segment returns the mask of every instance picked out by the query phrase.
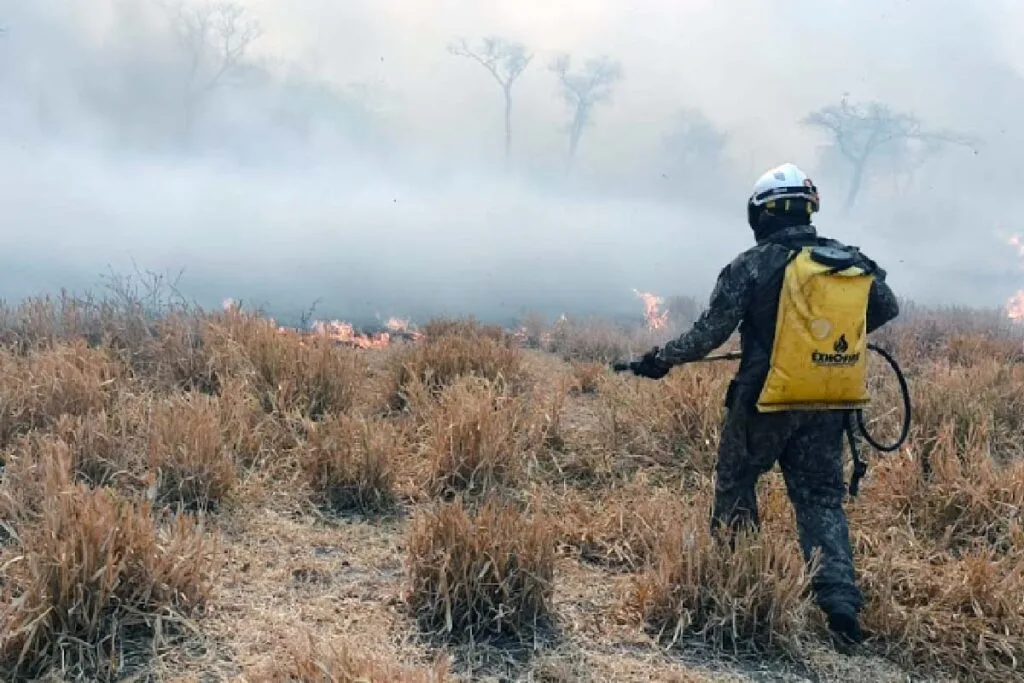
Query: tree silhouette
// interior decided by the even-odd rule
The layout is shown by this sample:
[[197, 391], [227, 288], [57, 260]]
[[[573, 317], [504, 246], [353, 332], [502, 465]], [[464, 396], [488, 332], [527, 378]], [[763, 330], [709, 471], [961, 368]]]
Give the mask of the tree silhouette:
[[179, 3], [173, 7], [172, 22], [176, 37], [185, 54], [187, 67], [184, 97], [185, 125], [186, 134], [190, 133], [197, 108], [212, 91], [231, 82], [237, 83], [248, 70], [245, 59], [250, 47], [262, 34], [262, 28], [257, 20], [249, 15], [244, 7], [233, 2], [215, 1], [187, 7]]
[[505, 135], [504, 158], [505, 166], [509, 163], [512, 139], [511, 117], [512, 111], [512, 86], [531, 62], [533, 55], [526, 52], [526, 48], [520, 43], [510, 42], [497, 37], [484, 37], [478, 50], [471, 48], [463, 38], [448, 47], [450, 54], [468, 58], [478, 63], [490, 73], [502, 89], [504, 101], [504, 129]]
[[549, 67], [559, 78], [563, 97], [573, 111], [573, 116], [569, 126], [569, 145], [567, 167], [574, 162], [580, 139], [585, 128], [591, 121], [592, 110], [595, 104], [609, 101], [613, 87], [624, 75], [620, 64], [604, 56], [586, 61], [582, 70], [576, 74], [571, 72], [571, 57], [565, 53], [555, 58]]
[[829, 133], [832, 145], [850, 166], [852, 174], [844, 207], [847, 212], [855, 204], [867, 171], [872, 161], [885, 158], [895, 173], [910, 173], [947, 145], [973, 146], [977, 143], [970, 137], [950, 131], [927, 130], [919, 119], [912, 114], [896, 111], [884, 103], [873, 101], [857, 105], [851, 104], [846, 94], [838, 104], [824, 107], [809, 114], [801, 120], [802, 124], [823, 129]]

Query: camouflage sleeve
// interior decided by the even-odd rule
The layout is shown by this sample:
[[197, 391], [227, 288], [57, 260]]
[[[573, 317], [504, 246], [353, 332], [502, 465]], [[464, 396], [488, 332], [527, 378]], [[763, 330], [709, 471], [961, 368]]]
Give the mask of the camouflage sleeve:
[[689, 330], [676, 339], [666, 343], [657, 356], [658, 360], [669, 365], [676, 365], [697, 360], [704, 357], [716, 348], [725, 343], [741, 322], [750, 301], [754, 280], [748, 260], [741, 256], [725, 267], [720, 273], [710, 299], [709, 305]]

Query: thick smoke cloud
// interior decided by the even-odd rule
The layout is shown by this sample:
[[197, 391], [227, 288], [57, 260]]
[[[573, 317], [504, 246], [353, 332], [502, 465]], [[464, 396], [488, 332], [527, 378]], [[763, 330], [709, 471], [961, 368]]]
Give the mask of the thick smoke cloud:
[[[751, 241], [743, 204], [754, 178], [771, 165], [792, 160], [813, 174], [824, 197], [819, 229], [864, 248], [886, 266], [899, 293], [924, 302], [1000, 306], [1024, 279], [1006, 238], [1022, 230], [1015, 181], [1023, 170], [1024, 135], [1014, 123], [1024, 101], [1024, 53], [1013, 36], [1024, 16], [1014, 3], [833, 2], [827, 10], [806, 2], [619, 2], [611, 0], [456, 2], [238, 1], [262, 28], [235, 67], [218, 78], [217, 41], [199, 44], [171, 0], [0, 1], [0, 200], [5, 211], [0, 295], [14, 299], [44, 291], [90, 288], [107, 269], [185, 270], [181, 289], [207, 306], [229, 297], [262, 305], [287, 317], [319, 300], [317, 314], [368, 320], [374, 316], [472, 313], [507, 320], [527, 312], [629, 314], [640, 311], [632, 289], [706, 297], [721, 266]], [[906, 176], [888, 160], [871, 167], [852, 210], [842, 211], [851, 174], [823, 133], [799, 122], [809, 113], [847, 95], [854, 102], [877, 100], [919, 117], [929, 129], [963, 132], [981, 144], [946, 148]], [[565, 163], [571, 113], [547, 64], [564, 51], [577, 67], [602, 54], [620, 62], [623, 74], [608, 100], [595, 106], [570, 170]], [[451, 40], [488, 35], [523, 42], [535, 57], [513, 89], [512, 156], [505, 168], [501, 91], [483, 67], [446, 52]], [[705, 122], [702, 137], [680, 135], [683, 120]]]

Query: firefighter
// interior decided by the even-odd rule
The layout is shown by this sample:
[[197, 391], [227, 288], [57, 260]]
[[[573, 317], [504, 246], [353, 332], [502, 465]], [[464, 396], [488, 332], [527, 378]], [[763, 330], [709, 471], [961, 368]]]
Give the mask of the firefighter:
[[[846, 413], [842, 405], [766, 411], [759, 410], [759, 400], [771, 370], [784, 274], [795, 253], [807, 247], [840, 249], [851, 255], [872, 280], [862, 288], [865, 304], [861, 308], [861, 335], [865, 335], [897, 317], [899, 310], [895, 294], [885, 282], [885, 271], [856, 248], [819, 236], [810, 218], [820, 207], [819, 192], [807, 175], [794, 165], [787, 163], [766, 172], [757, 180], [747, 205], [748, 223], [757, 242], [721, 270], [707, 308], [689, 330], [660, 348], [651, 349], [633, 368], [635, 374], [657, 380], [665, 376], [673, 366], [699, 360], [727, 341], [738, 326], [741, 338], [741, 363], [725, 397], [726, 415], [717, 454], [715, 493], [711, 524], [713, 532], [735, 531], [740, 525], [759, 526], [756, 496], [758, 478], [779, 463], [795, 513], [802, 552], [808, 563], [816, 549], [820, 551], [820, 567], [812, 582], [816, 600], [828, 617], [829, 628], [837, 645], [857, 644], [863, 639], [858, 617], [864, 600], [855, 580], [847, 518], [844, 509], [843, 438]], [[844, 336], [835, 345], [841, 349], [848, 343]], [[818, 357], [837, 358], [831, 351]]]

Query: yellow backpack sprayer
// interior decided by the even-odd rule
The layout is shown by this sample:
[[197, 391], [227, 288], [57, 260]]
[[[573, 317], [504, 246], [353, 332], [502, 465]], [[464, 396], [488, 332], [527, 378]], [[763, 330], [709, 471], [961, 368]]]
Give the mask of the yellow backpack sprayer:
[[[768, 373], [757, 401], [757, 410], [762, 413], [798, 410], [842, 410], [847, 412], [846, 432], [854, 464], [849, 490], [851, 496], [856, 497], [867, 468], [858, 451], [855, 431], [859, 431], [870, 445], [881, 452], [893, 452], [902, 446], [909, 433], [912, 410], [906, 379], [894, 358], [886, 351], [867, 341], [866, 316], [868, 298], [873, 278], [871, 269], [859, 264], [856, 255], [842, 249], [824, 246], [806, 246], [792, 251], [786, 263], [780, 294]], [[892, 445], [882, 445], [866, 430], [862, 410], [870, 400], [866, 380], [866, 350], [877, 352], [892, 368], [899, 382], [904, 405], [904, 415], [900, 436]], [[700, 362], [740, 359], [738, 352], [704, 357]], [[641, 361], [613, 363], [616, 372], [636, 369]]]

